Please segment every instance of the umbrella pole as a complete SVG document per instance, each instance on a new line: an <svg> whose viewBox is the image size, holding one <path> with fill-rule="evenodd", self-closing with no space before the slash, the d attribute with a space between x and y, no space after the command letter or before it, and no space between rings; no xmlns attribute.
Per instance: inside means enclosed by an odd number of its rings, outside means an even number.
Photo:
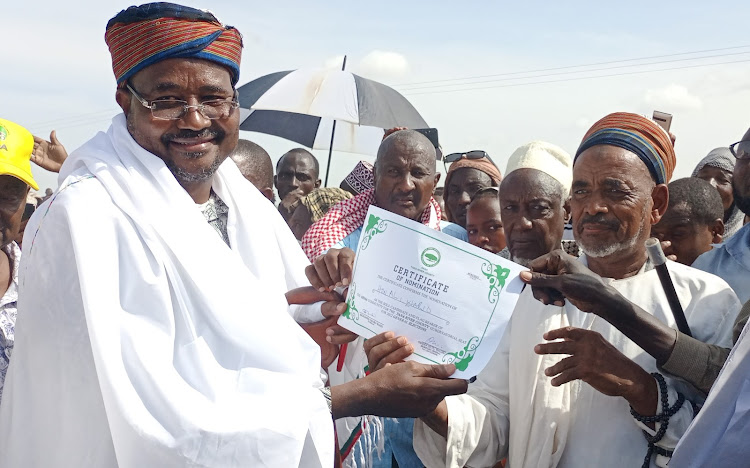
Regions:
<svg viewBox="0 0 750 468"><path fill-rule="evenodd" d="M326 174L324 183L324 187L328 187L328 182L331 162L332 156L332 150L334 142L335 131L336 127L336 120L333 120L332 131L329 149L328 162L327 160ZM343 59L342 69L340 70L344 71L346 66L347 56L345 55Z"/></svg>
<svg viewBox="0 0 750 468"><path fill-rule="evenodd" d="M334 142L335 131L336 127L336 122L334 119L332 127L332 131L330 143L329 152L327 163L325 180L324 183L324 187L328 187L328 182L331 162L332 156L332 150Z"/></svg>

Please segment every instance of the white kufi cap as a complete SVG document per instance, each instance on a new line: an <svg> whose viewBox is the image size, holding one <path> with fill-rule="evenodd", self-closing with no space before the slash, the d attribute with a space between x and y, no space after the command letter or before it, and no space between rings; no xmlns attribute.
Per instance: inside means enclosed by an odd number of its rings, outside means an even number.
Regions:
<svg viewBox="0 0 750 468"><path fill-rule="evenodd" d="M547 174L559 182L563 187L563 198L567 199L569 195L572 183L572 175L573 159L568 153L558 146L542 141L534 141L516 149L510 157L507 166L504 177L508 177L514 170L527 168L539 170Z"/></svg>

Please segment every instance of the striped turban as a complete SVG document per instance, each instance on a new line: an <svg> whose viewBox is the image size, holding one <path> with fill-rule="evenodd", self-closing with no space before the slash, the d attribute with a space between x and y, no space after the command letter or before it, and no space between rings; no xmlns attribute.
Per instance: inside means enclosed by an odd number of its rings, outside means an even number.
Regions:
<svg viewBox="0 0 750 468"><path fill-rule="evenodd" d="M236 84L239 78L239 69L242 46L242 36L234 27L222 25L214 15L206 11L164 2L159 2L130 7L122 11L109 21L106 28L105 39L111 53L113 69L118 85L123 87L127 80L140 70L165 59L174 58L197 58L215 62L228 68L232 77L232 86Z"/></svg>
<svg viewBox="0 0 750 468"><path fill-rule="evenodd" d="M673 145L668 134L652 120L636 114L620 112L608 115L597 122L589 129L576 153L574 164L580 154L589 148L599 145L611 145L625 149L633 153L641 159L647 167L653 179L659 184L667 184L670 180L676 164L676 158Z"/></svg>

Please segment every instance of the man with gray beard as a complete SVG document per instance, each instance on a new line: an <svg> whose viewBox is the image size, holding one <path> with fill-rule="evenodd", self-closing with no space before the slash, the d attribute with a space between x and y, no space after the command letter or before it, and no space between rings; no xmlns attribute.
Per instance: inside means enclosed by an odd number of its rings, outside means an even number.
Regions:
<svg viewBox="0 0 750 468"><path fill-rule="evenodd" d="M499 187L501 214L507 245L500 255L522 265L527 265L533 260L561 247L565 220L569 215L568 199L572 177L572 157L560 148L547 142L535 141L518 148L509 159L505 177Z"/></svg>
<svg viewBox="0 0 750 468"><path fill-rule="evenodd" d="M666 467L674 448L694 417L694 407L703 402L703 395L685 382L660 373L656 360L601 316L627 313L635 305L674 329L676 323L655 271L649 262L644 243L650 234L650 226L658 222L669 204L667 186L676 162L670 137L650 119L635 114L617 113L602 118L586 134L574 158L571 206L575 238L585 254L579 263L558 249L529 263L530 271L520 273L522 280L534 286L523 291L495 354L465 395L446 397L433 412L414 423L414 448L426 466L490 466L507 457L510 466L591 467ZM712 344L730 347L732 325L741 304L724 280L677 263L670 263L671 278L696 339ZM383 361L400 352L380 336L370 339L370 368L380 369ZM567 294L573 288L589 290L586 296ZM383 355L385 348L397 350ZM618 308L604 311L614 303Z"/></svg>

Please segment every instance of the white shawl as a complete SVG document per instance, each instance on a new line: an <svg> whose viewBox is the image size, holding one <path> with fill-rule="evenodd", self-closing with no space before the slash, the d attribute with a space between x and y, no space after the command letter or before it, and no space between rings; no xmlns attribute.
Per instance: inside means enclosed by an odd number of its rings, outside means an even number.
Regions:
<svg viewBox="0 0 750 468"><path fill-rule="evenodd" d="M0 414L0 467L269 466L331 467L333 460L333 424L321 391L319 347L293 322L283 292L303 283L304 255L274 208L241 175L230 159L215 174L213 189L229 207L228 230L232 250L218 236L161 160L139 146L127 131L124 115L117 115L107 133L100 133L71 155L60 175L61 189L30 221L21 274L17 339Z"/></svg>
<svg viewBox="0 0 750 468"><path fill-rule="evenodd" d="M696 468L710 466L714 468L730 468L747 466L750 455L750 447L747 442L748 431L750 431L750 336L746 325L709 394L704 406L677 446L670 466Z"/></svg>

